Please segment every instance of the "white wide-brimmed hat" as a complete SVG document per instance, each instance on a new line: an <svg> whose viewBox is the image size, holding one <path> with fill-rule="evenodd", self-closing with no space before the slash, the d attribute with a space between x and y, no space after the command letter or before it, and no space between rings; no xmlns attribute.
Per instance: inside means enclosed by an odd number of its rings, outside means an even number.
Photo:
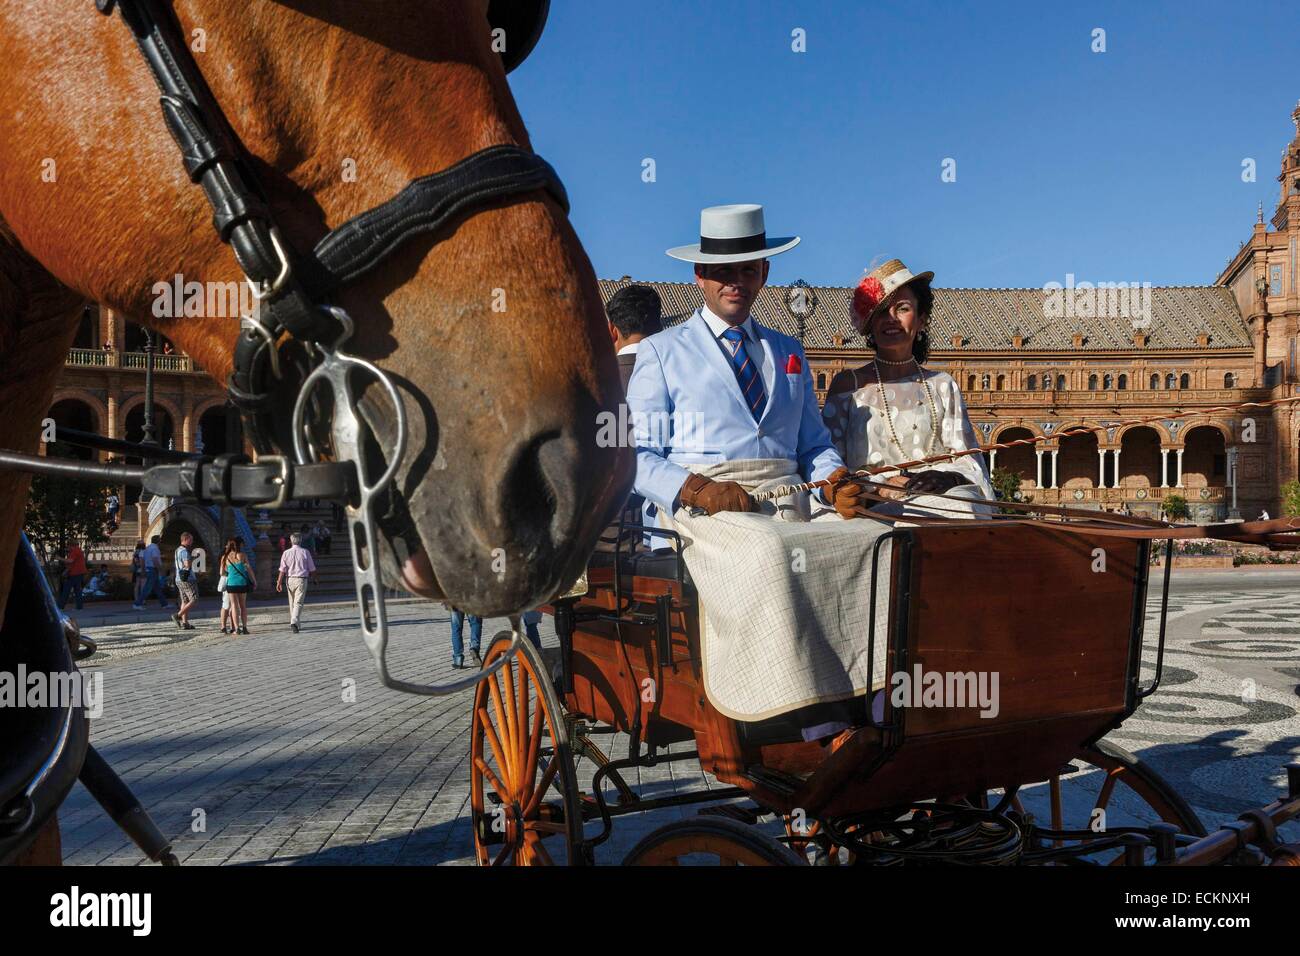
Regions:
<svg viewBox="0 0 1300 956"><path fill-rule="evenodd" d="M696 263L727 263L769 258L793 248L801 241L799 236L770 238L766 235L762 205L756 204L731 204L703 208L700 218L700 242L668 249L667 255L680 260Z"/></svg>

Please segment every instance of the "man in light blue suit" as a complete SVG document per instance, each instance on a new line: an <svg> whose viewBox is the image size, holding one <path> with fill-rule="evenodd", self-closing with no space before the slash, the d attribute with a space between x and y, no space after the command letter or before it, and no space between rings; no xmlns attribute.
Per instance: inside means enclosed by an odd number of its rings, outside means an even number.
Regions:
<svg viewBox="0 0 1300 956"><path fill-rule="evenodd" d="M755 323L749 313L768 276L768 258L794 248L800 237L767 238L761 205L745 204L710 207L701 212L701 242L668 250L669 255L695 264L695 278L706 304L682 324L642 340L626 395L637 447L636 492L671 515L679 505L708 512L753 510L748 491L735 481L713 481L688 467L752 459L786 459L806 481L834 480L821 494L845 518L865 512L861 485L845 479L848 474L823 424L803 350L797 340Z"/></svg>

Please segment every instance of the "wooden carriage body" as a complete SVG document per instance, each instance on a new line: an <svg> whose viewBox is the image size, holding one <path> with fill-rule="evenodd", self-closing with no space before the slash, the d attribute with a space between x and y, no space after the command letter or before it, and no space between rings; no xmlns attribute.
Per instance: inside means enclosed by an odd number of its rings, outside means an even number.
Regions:
<svg viewBox="0 0 1300 956"><path fill-rule="evenodd" d="M574 716L611 725L657 747L695 738L702 768L773 811L837 816L1045 780L1131 714L1146 691L1139 687L1150 546L1144 541L1067 532L1045 524L958 522L894 530L886 537L893 549L888 619L887 675L921 672L997 674L997 716L981 716L979 708L897 706L887 688L882 721L870 718L864 696L840 706L836 714L858 713L857 727L830 744L803 740L799 728L816 722L822 707L750 724L719 714L705 694L701 666L699 605L674 556L620 560L617 566L590 568L587 594L572 607L577 626L566 625L566 609L558 607L565 709Z"/></svg>

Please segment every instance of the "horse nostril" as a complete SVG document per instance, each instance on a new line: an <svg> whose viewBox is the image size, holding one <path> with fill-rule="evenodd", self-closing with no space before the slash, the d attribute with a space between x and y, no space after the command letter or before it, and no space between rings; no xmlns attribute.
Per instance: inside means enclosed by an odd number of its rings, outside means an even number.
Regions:
<svg viewBox="0 0 1300 956"><path fill-rule="evenodd" d="M558 431L540 434L524 446L509 468L502 490L504 515L509 529L526 552L536 553L563 549L575 532L581 512L583 489L580 481L578 443L572 438Z"/></svg>

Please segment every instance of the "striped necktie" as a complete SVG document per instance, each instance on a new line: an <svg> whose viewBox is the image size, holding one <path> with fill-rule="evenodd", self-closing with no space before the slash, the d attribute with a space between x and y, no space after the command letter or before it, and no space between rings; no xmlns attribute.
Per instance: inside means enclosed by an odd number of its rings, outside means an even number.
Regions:
<svg viewBox="0 0 1300 956"><path fill-rule="evenodd" d="M766 404L767 398L757 364L749 357L744 344L744 333L741 328L732 327L725 330L722 334L727 343L734 371L744 399L756 421L760 420Z"/></svg>

